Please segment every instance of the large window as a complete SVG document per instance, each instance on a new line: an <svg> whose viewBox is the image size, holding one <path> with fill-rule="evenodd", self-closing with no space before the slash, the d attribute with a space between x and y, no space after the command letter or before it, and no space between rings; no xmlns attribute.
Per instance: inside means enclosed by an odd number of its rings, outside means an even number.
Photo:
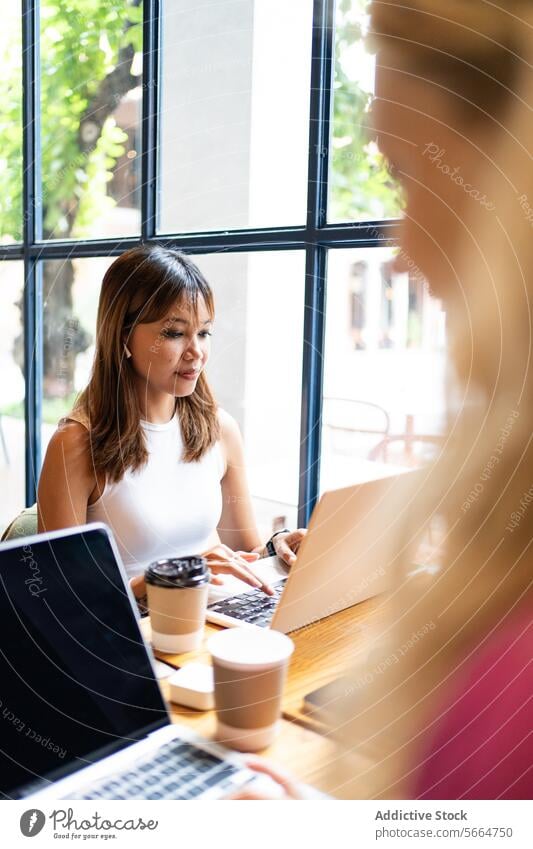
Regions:
<svg viewBox="0 0 533 849"><path fill-rule="evenodd" d="M24 488L24 437L25 433L24 416L24 392L22 328L23 263L19 261L2 263L0 267L0 372L2 376L0 384L0 525L2 529L13 517L13 511L21 510L24 506L25 497Z"/></svg>
<svg viewBox="0 0 533 849"><path fill-rule="evenodd" d="M392 265L403 198L373 141L367 117L374 90L374 59L364 51L366 0L215 0L206 6L183 0L26 0L6 6L0 40L4 85L0 116L0 286L3 380L0 402L0 470L11 500L0 508L2 524L10 509L33 502L42 453L57 422L87 380L92 362L97 303L102 276L115 255L144 239L192 252L214 287L217 315L209 375L220 403L237 419L244 436L250 485L262 535L282 525L305 524L321 490L424 462L438 449L443 426L445 320L418 274L394 274Z"/></svg>
<svg viewBox="0 0 533 849"><path fill-rule="evenodd" d="M44 291L43 320L43 357L42 450L44 451L59 419L69 411L77 394L87 384L93 360L97 310L101 279L113 259L107 257L49 260L43 262L43 285Z"/></svg>
<svg viewBox="0 0 533 849"><path fill-rule="evenodd" d="M41 192L43 212L42 232L45 239L91 238L140 234L140 172L139 168L142 78L142 4L136 0L107 0L101 3L84 0L40 0L40 18Z"/></svg>
<svg viewBox="0 0 533 849"><path fill-rule="evenodd" d="M305 219L307 196L307 152L309 128L309 91L312 25L312 0L233 0L216 0L207 4L195 4L185 0L166 2L162 23L162 49L160 161L161 165L159 227L161 232L197 231L301 224Z"/></svg>
<svg viewBox="0 0 533 849"><path fill-rule="evenodd" d="M335 222L387 219L399 215L403 203L397 186L389 174L386 164L373 139L368 117L374 91L375 57L365 51L364 37L367 26L366 8L369 0L338 0L335 12L335 60L333 76L333 117L329 163L329 187L328 221Z"/></svg>
<svg viewBox="0 0 533 849"><path fill-rule="evenodd" d="M330 489L416 466L435 456L439 449L446 422L444 391L445 379L445 317L439 302L431 296L423 280L415 273L395 274L391 268L394 252L390 249L371 248L331 251L329 259L326 329L320 489Z"/></svg>
<svg viewBox="0 0 533 849"><path fill-rule="evenodd" d="M260 531L264 539L269 537L274 527L297 526L300 427L300 402L302 377L301 358L303 338L305 259L303 252L254 252L227 254L211 254L195 258L214 289L216 308L211 360L208 366L208 374L220 406L231 412L238 422L245 441L248 480Z"/></svg>

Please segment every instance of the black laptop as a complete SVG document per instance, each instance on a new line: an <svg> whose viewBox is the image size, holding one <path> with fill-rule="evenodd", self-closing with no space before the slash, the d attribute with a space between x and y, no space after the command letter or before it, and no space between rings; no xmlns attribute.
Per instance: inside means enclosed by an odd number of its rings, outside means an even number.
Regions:
<svg viewBox="0 0 533 849"><path fill-rule="evenodd" d="M137 608L110 530L101 523L0 543L0 798L9 799L192 799L221 797L250 780L252 774L242 764L240 757L180 726L172 724L155 675L151 650L146 646L139 627Z"/></svg>

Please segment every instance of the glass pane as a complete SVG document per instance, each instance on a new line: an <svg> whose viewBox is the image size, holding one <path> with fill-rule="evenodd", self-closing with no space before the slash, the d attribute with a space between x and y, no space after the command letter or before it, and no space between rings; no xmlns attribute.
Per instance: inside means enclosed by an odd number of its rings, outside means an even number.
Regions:
<svg viewBox="0 0 533 849"><path fill-rule="evenodd" d="M205 4L195 4L187 0L175 0L164 5L162 83L160 233L303 224L306 216L308 132L312 17L312 0L219 0Z"/></svg>
<svg viewBox="0 0 533 849"><path fill-rule="evenodd" d="M71 260L50 260L43 263L43 295L44 305L43 348L44 355L43 370L43 394L42 453L44 457L47 445L60 417L71 409L75 396L87 384L93 359L97 309L101 283L103 276L114 258L90 258Z"/></svg>
<svg viewBox="0 0 533 849"><path fill-rule="evenodd" d="M107 0L103 3L92 0L42 0L41 12L42 201L45 239L106 237L137 234L140 230L140 148L142 40L142 4L137 0Z"/></svg>
<svg viewBox="0 0 533 849"><path fill-rule="evenodd" d="M219 405L235 417L243 434L247 464L247 474L261 538L266 540L277 527L296 527L298 494L304 297L305 259L303 252L222 254L194 257L211 284L215 293L216 313L211 357L208 367L209 378Z"/></svg>
<svg viewBox="0 0 533 849"><path fill-rule="evenodd" d="M2 97L0 101L0 242L5 243L22 240L22 56L21 33L21 2L15 1L2 5L2 25L0 29L0 59L2 70Z"/></svg>
<svg viewBox="0 0 533 849"><path fill-rule="evenodd" d="M363 40L367 19L365 12L369 0L338 0L336 6L335 59L332 126L329 165L328 221L332 222L370 220L398 217L403 206L398 186L389 174L383 158L369 134L367 124L367 114L374 92L375 56L366 52Z"/></svg>
<svg viewBox="0 0 533 849"><path fill-rule="evenodd" d="M321 490L344 486L422 464L437 454L446 425L445 398L445 316L440 302L431 296L423 280L415 274L394 274L391 269L392 249L330 250L328 262L328 275L321 475Z"/></svg>
<svg viewBox="0 0 533 849"><path fill-rule="evenodd" d="M7 261L0 264L0 371L2 378L0 385L0 534L10 522L25 505L25 436L24 407L25 387L23 373L23 287L24 281L23 262Z"/></svg>
<svg viewBox="0 0 533 849"><path fill-rule="evenodd" d="M248 477L261 536L267 540L275 526L296 526L299 471L301 368L303 338L304 252L262 253L219 254L195 257L195 261L207 277L215 293L216 317L208 375L218 403L238 420L245 443ZM87 384L93 357L97 307L101 281L113 258L93 258L70 261L45 261L43 270L44 308L44 342L43 455L59 418L69 410L76 394Z"/></svg>

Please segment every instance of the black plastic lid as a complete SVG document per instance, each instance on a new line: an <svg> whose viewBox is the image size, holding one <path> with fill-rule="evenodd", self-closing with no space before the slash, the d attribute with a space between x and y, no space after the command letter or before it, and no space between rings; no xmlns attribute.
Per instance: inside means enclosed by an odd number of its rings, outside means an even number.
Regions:
<svg viewBox="0 0 533 849"><path fill-rule="evenodd" d="M197 556L163 559L153 562L146 568L145 575L146 582L152 585L168 588L192 588L201 586L209 582L209 573L205 558Z"/></svg>

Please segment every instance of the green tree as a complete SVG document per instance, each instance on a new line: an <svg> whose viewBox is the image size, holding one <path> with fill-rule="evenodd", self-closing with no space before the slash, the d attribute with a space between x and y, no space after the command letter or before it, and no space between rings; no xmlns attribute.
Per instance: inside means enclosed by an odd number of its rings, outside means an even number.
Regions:
<svg viewBox="0 0 533 849"><path fill-rule="evenodd" d="M125 135L115 122L112 114L121 98L141 82L134 72L135 58L142 46L141 0L41 0L42 197L38 200L42 205L45 238L85 237L95 216L114 203L107 190L119 157L123 154ZM371 97L349 74L349 54L362 39L362 19L367 0L338 0L331 168L331 208L333 220L352 220L396 216L401 208L401 196L381 156L369 140L365 126ZM3 70L3 94L0 106L0 238L20 241L22 236L22 145L21 70L19 9L9 5L8 25L0 35L0 58ZM43 293L47 308L45 315L45 393L49 396L69 395L73 389L75 355L86 348L91 339L73 312L72 288L73 271L69 261L46 262ZM17 340L17 360L22 364L22 339Z"/></svg>
<svg viewBox="0 0 533 849"><path fill-rule="evenodd" d="M126 135L115 123L113 113L122 97L141 82L133 72L134 57L142 48L142 0L43 0L41 7L41 117L42 139L42 192L35 205L42 204L44 239L79 237L87 235L92 220L114 202L106 190L118 158L123 154ZM45 353L44 369L45 389L52 395L69 395L73 388L75 355L89 344L90 338L73 312L72 289L73 275L72 264L67 261L50 261L45 264L43 297L47 306L44 325ZM22 173L15 165L21 161L20 47L11 39L2 52L7 80L0 132L0 234L18 241L22 238ZM21 362L22 343L20 338L16 345L16 358Z"/></svg>
<svg viewBox="0 0 533 849"><path fill-rule="evenodd" d="M364 13L369 0L338 0L336 14L335 63L333 121L330 161L330 207L332 220L351 221L365 219L378 219L398 216L402 207L402 200L400 190L388 171L385 161L370 138L367 126L368 112L372 98L350 75L347 69L353 61L352 55L355 46L362 43Z"/></svg>

